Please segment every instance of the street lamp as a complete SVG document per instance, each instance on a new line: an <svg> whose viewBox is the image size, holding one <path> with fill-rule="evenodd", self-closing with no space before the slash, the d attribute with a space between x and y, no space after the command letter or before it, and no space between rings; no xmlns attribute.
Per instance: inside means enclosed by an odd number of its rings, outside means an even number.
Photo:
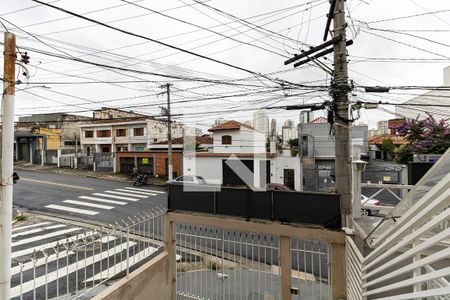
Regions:
<svg viewBox="0 0 450 300"><path fill-rule="evenodd" d="M354 219L360 219L361 217L361 175L362 173L365 169L367 163L360 159L358 159L353 161L353 166L356 174L355 174L354 178L355 186L353 194L354 197L353 202L353 215Z"/></svg>

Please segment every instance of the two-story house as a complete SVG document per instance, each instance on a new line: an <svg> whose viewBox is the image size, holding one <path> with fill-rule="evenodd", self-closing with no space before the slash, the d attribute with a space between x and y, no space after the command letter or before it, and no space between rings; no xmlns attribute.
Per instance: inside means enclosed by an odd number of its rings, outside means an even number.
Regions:
<svg viewBox="0 0 450 300"><path fill-rule="evenodd" d="M104 120L98 121L92 124L84 125L80 126L81 147L83 152L89 155L95 152L112 152L135 151L144 151L152 144L167 139L167 127L166 123L149 117L145 118L133 118L132 121L128 120ZM172 124L172 135L174 138L182 136L182 124Z"/></svg>
<svg viewBox="0 0 450 300"><path fill-rule="evenodd" d="M300 175L300 162L298 157L279 157L274 153L267 152L266 141L266 135L249 126L233 120L218 125L207 130L213 134L213 147L206 152L185 152L183 163L183 175L198 175L204 177L208 183L232 186L241 186L264 187L267 182L279 183L288 185L293 189L301 190ZM253 178L248 179L249 171L251 171ZM239 160L238 164L235 160Z"/></svg>

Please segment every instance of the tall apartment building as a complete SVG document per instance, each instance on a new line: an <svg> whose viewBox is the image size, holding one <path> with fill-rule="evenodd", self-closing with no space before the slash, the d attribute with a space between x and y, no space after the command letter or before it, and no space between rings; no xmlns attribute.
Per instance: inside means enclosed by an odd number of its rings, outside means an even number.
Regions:
<svg viewBox="0 0 450 300"><path fill-rule="evenodd" d="M253 113L253 128L258 131L263 133L267 136L269 136L269 118L265 110L257 110L257 111Z"/></svg>

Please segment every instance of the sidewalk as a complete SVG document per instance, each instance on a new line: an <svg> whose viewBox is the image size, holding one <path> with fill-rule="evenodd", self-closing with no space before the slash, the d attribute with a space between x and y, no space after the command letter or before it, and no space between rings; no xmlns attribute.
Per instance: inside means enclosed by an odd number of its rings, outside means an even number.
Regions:
<svg viewBox="0 0 450 300"><path fill-rule="evenodd" d="M58 174L98 178L115 181L126 182L134 182L130 178L130 174L112 173L106 173L96 172L84 169L74 169L65 167L59 168L55 166L43 166L35 164L24 162L14 162L14 171L28 171L45 172ZM161 178L149 178L148 184L152 185L161 186L165 186L165 179ZM20 178L20 172L19 175Z"/></svg>
<svg viewBox="0 0 450 300"><path fill-rule="evenodd" d="M131 182L129 175L124 174L108 173L104 173L94 172L89 170L79 169L63 168L59 168L55 166L45 166L23 162L14 162L14 171L28 171L45 172L58 174L71 175L85 177L89 177L100 178L109 180L127 182ZM19 175L20 178L20 172Z"/></svg>

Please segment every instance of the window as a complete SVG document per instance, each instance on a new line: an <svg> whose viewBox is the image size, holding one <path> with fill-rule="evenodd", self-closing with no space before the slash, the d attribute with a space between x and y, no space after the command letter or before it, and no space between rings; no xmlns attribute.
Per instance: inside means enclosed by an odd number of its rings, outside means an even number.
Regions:
<svg viewBox="0 0 450 300"><path fill-rule="evenodd" d="M97 137L111 137L111 131L109 130L98 130L97 133Z"/></svg>
<svg viewBox="0 0 450 300"><path fill-rule="evenodd" d="M64 141L64 146L75 146L75 141ZM77 144L80 145L80 141L78 141Z"/></svg>
<svg viewBox="0 0 450 300"><path fill-rule="evenodd" d="M134 136L144 136L144 128L135 128L133 129L134 133Z"/></svg>
<svg viewBox="0 0 450 300"><path fill-rule="evenodd" d="M134 151L144 151L145 149L145 147L143 146L135 146L134 149Z"/></svg>
<svg viewBox="0 0 450 300"><path fill-rule="evenodd" d="M222 144L225 145L231 145L232 143L232 137L229 135L226 135L222 136Z"/></svg>
<svg viewBox="0 0 450 300"><path fill-rule="evenodd" d="M87 131L85 131L85 138L93 138L94 136L94 132L91 130Z"/></svg>
<svg viewBox="0 0 450 300"><path fill-rule="evenodd" d="M128 151L128 146L117 146L117 152L121 152Z"/></svg>
<svg viewBox="0 0 450 300"><path fill-rule="evenodd" d="M116 137L124 137L128 134L127 133L126 129L116 129Z"/></svg>

